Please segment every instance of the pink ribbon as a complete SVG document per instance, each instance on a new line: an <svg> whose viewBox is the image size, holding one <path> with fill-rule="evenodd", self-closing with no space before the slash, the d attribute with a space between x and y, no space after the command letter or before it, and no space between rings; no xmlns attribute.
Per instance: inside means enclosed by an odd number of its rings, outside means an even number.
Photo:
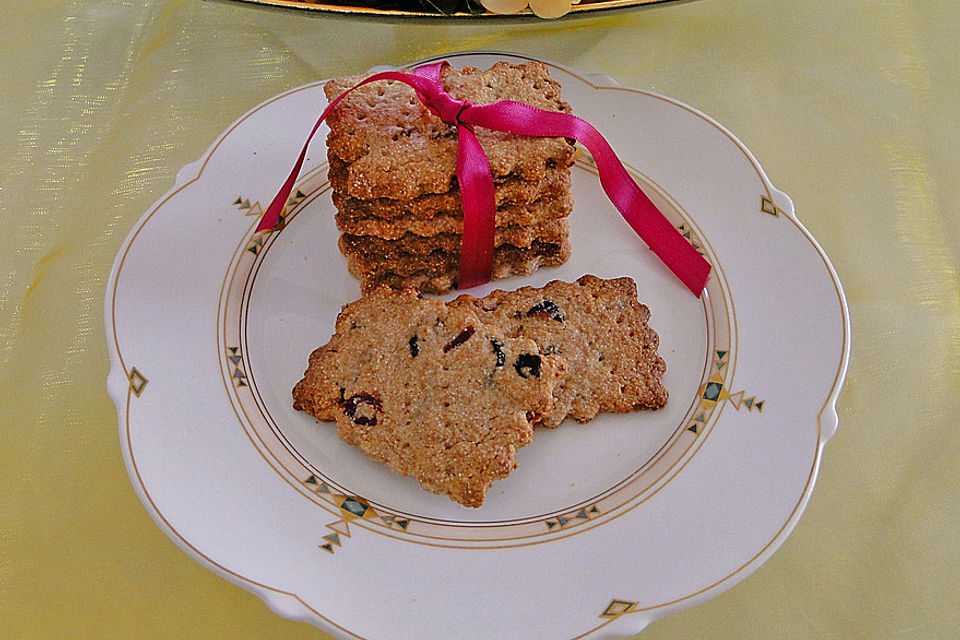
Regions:
<svg viewBox="0 0 960 640"><path fill-rule="evenodd" d="M592 125L573 115L539 109L520 102L506 100L484 105L474 105L467 101L456 99L443 89L441 70L448 62L440 62L414 68L411 73L388 71L369 76L330 102L313 127L290 174L264 214L257 228L257 232L275 228L302 167L310 142L324 120L344 97L361 86L380 80L397 80L412 87L423 104L444 122L457 127L458 139L456 168L464 218L458 288L469 288L491 280L494 251L496 201L494 184L487 158L473 130L477 126L520 135L573 138L583 144L595 160L602 188L629 225L674 274L699 298L712 267L661 213L633 180L608 143Z"/></svg>

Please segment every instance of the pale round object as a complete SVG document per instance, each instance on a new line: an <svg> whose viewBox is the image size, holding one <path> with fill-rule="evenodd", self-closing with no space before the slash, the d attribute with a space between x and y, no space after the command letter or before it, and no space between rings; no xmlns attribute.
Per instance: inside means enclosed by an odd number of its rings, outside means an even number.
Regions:
<svg viewBox="0 0 960 640"><path fill-rule="evenodd" d="M500 14L515 14L524 10L528 5L534 14L542 18L557 18L567 14L571 8L572 4L578 4L579 0L572 2L568 0L528 0L493 0L480 0L482 5L490 11Z"/></svg>

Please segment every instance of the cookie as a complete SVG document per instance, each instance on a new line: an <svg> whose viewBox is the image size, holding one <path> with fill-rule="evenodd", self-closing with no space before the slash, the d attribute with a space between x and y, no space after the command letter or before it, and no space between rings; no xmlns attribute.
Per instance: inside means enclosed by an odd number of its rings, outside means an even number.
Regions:
<svg viewBox="0 0 960 640"><path fill-rule="evenodd" d="M378 237L391 240L399 239L408 233L428 237L443 233L461 234L463 230L463 222L462 215L439 214L429 219L410 217L387 219L376 217L352 219L337 211L335 219L338 230L346 234ZM560 197L546 200L540 199L528 205L518 206L506 206L497 210L495 214L495 223L497 227L531 225L564 218L569 216L573 209L573 197L568 193Z"/></svg>
<svg viewBox="0 0 960 640"><path fill-rule="evenodd" d="M444 193L429 194L405 199L378 198L370 199L361 199L350 196L347 192L347 165L330 153L328 176L332 189L331 196L334 204L344 217L353 218L379 217L389 219L407 216L428 219L440 214L462 216L460 190L456 187ZM541 199L548 200L570 192L571 180L569 168L550 169L540 181L529 181L510 176L495 183L495 195L497 207L525 205Z"/></svg>
<svg viewBox="0 0 960 640"><path fill-rule="evenodd" d="M483 324L468 307L452 308L435 299L422 299L413 291L380 290L344 307L337 319L335 333L327 344L312 352L306 372L293 391L294 407L323 421L336 421L339 437L400 474L414 476L425 490L444 495L465 506L480 507L491 484L515 470L517 450L533 441L532 421L553 405L553 391L564 374L563 358L541 354L536 344L530 339L505 337L498 329Z"/></svg>
<svg viewBox="0 0 960 640"><path fill-rule="evenodd" d="M606 280L587 274L574 283L555 281L542 288L525 287L514 291L495 291L480 299L463 295L452 302L451 306L471 308L482 321L502 328L507 336L530 338L539 344L541 353L561 355L568 363L567 376L555 392L557 402L553 410L543 416L539 425L554 429L568 416L580 422L589 421L600 412L628 412L640 409L659 409L667 404L668 394L661 381L667 365L658 354L659 335L647 325L651 312L637 300L636 284L629 277Z"/></svg>
<svg viewBox="0 0 960 640"><path fill-rule="evenodd" d="M362 291L369 292L382 285L397 289L413 287L425 293L442 294L456 288L459 269L457 256L441 252L408 259L382 260L359 256L348 256L348 271L361 282ZM558 266L566 261L571 253L568 241L557 244L543 244L536 242L526 249L505 245L495 249L492 280L511 276L530 275L541 267Z"/></svg>
<svg viewBox="0 0 960 640"><path fill-rule="evenodd" d="M327 118L329 151L348 165L344 193L359 199L383 198L406 199L430 193L446 193L455 186L457 138L455 127L444 123L420 102L412 88L398 81L380 81L358 88L345 97ZM453 97L484 105L502 99L516 100L551 111L571 112L571 107L560 98L560 86L549 74L545 65L534 61L517 65L501 62L487 70L447 67L441 72L444 87ZM476 134L487 155L493 176L498 180L511 176L528 181L541 181L551 169L571 166L575 147L571 140L558 137L520 136L477 127ZM326 97L331 101L356 84L361 77L331 79L325 86Z"/></svg>
<svg viewBox="0 0 960 640"><path fill-rule="evenodd" d="M395 241L372 236L344 234L340 237L339 244L340 251L345 255L365 255L382 259L395 259L413 255L425 255L439 250L459 256L462 244L462 234L444 233L426 237L407 232ZM535 241L544 244L559 244L569 237L569 225L566 218L530 226L510 226L496 228L495 246L511 245L520 248L529 248Z"/></svg>
<svg viewBox="0 0 960 640"><path fill-rule="evenodd" d="M376 274L361 283L364 291L368 292L380 286L385 286L396 289L411 287L426 293L440 295L457 288L458 269L452 268L441 273L435 272L420 272L404 275L400 275L388 271ZM550 246L540 254L533 254L515 262L494 265L492 279L499 279L515 276L530 276L541 266L545 267L560 266L569 256L569 245Z"/></svg>

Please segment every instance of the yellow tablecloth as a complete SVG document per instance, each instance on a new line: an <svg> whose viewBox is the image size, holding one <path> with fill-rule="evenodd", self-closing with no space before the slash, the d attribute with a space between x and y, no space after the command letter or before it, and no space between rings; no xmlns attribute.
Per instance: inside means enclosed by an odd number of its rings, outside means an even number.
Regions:
<svg viewBox="0 0 960 640"><path fill-rule="evenodd" d="M171 186L177 169L196 159L233 120L268 97L308 81L457 50L494 49L532 54L688 102L726 125L754 152L775 185L792 197L799 217L826 249L845 286L853 317L850 373L839 401L840 429L826 448L819 482L799 527L770 561L741 584L710 602L649 626L643 638L947 638L960 636L960 499L960 428L960 211L960 4L950 0L863 2L855 0L701 0L553 21L415 21L344 18L212 0L33 0L0 7L0 209L4 225L0 252L0 638L326 638L317 629L273 615L258 599L198 565L166 538L135 497L121 460L115 408L105 390L108 361L102 316L106 280L119 244L144 211Z"/></svg>

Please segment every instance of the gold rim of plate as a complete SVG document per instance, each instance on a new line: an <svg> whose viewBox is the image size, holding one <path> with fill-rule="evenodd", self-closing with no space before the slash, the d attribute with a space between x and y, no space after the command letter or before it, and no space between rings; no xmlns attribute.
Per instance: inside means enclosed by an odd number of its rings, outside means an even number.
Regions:
<svg viewBox="0 0 960 640"><path fill-rule="evenodd" d="M347 0L342 4L324 2L320 0L227 0L248 4L295 9L309 11L355 15L394 17L409 17L446 19L455 18L531 18L536 17L529 8L515 14L498 14L488 11L477 14L462 12L451 14L444 14L413 10L389 9L381 9L363 6L351 5ZM580 0L579 4L572 4L569 15L658 4L676 3L682 0Z"/></svg>

